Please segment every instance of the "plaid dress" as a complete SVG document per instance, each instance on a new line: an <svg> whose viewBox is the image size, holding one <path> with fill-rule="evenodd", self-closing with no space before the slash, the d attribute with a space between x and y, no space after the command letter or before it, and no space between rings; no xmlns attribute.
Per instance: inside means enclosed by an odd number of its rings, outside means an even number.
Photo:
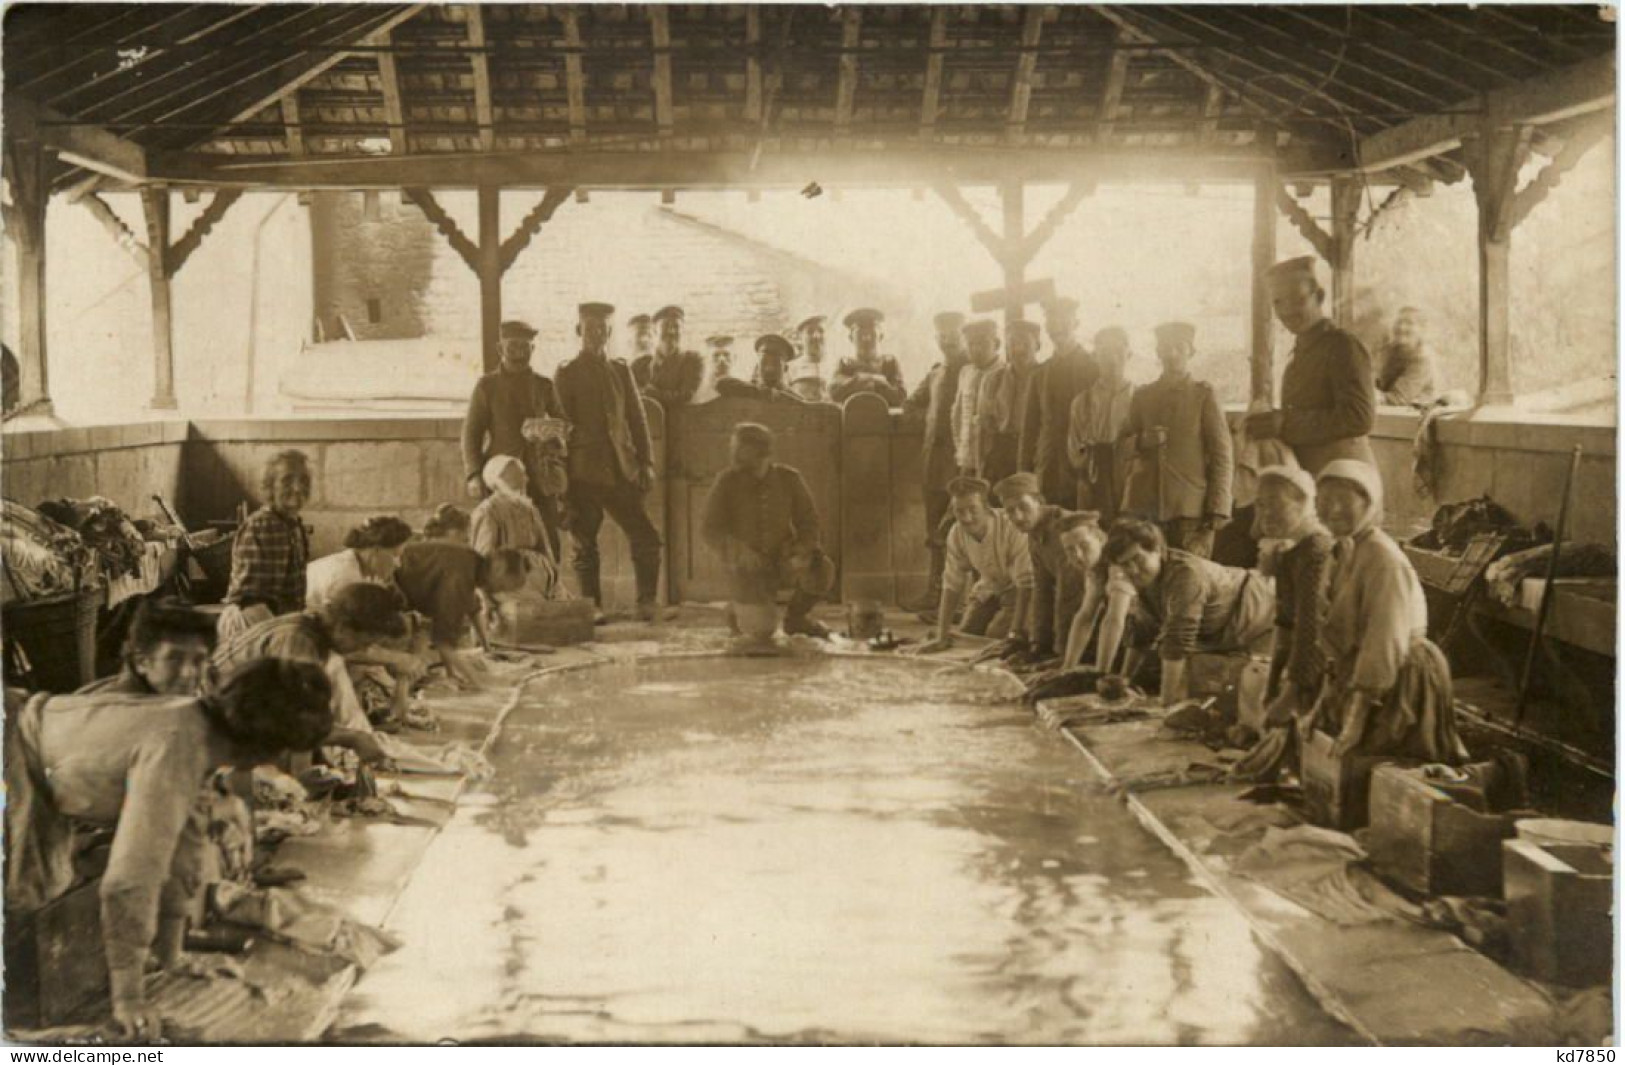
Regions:
<svg viewBox="0 0 1625 1065"><path fill-rule="evenodd" d="M295 518L289 518L268 507L262 507L251 515L238 531L233 544L230 582L224 602L243 609L260 603L277 615L301 611L305 605L305 573L310 553L308 529Z"/></svg>

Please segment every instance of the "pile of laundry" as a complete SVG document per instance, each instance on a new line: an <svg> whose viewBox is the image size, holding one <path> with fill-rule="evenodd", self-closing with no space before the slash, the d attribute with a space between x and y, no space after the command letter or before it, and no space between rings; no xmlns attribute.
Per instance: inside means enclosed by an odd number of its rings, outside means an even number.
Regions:
<svg viewBox="0 0 1625 1065"><path fill-rule="evenodd" d="M0 515L0 561L3 565L3 577L0 581L0 603L23 603L63 596L102 583L98 558L77 531L10 499L3 501L3 511Z"/></svg>
<svg viewBox="0 0 1625 1065"><path fill-rule="evenodd" d="M178 532L171 527L133 519L112 501L102 496L93 496L83 499L60 499L39 504L38 512L57 523L78 533L84 544L94 553L100 573L106 581L140 575L149 540L162 540L178 538Z"/></svg>

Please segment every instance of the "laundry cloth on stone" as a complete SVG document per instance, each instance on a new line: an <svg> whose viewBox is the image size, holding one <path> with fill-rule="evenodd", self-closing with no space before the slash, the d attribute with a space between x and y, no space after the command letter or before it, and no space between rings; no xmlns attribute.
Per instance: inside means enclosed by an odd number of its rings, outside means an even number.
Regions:
<svg viewBox="0 0 1625 1065"><path fill-rule="evenodd" d="M399 948L399 940L383 931L360 924L291 887L253 888L230 882L215 885L211 900L212 910L221 920L262 929L272 937L315 953L333 955L364 970L380 957Z"/></svg>
<svg viewBox="0 0 1625 1065"><path fill-rule="evenodd" d="M1268 828L1262 840L1237 857L1231 869L1266 886L1307 909L1339 925L1358 925L1398 919L1422 921L1420 910L1381 883L1362 863L1367 853L1352 836L1321 827L1304 825L1291 828Z"/></svg>

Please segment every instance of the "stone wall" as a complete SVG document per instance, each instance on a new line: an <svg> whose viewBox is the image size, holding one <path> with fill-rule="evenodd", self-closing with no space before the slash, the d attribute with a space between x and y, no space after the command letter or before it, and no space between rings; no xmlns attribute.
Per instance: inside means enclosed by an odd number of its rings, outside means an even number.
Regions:
<svg viewBox="0 0 1625 1065"><path fill-rule="evenodd" d="M161 513L151 497L159 494L173 507L181 506L183 451L189 428L185 420L75 429L6 432L0 445L4 460L0 488L6 498L31 506L54 499L105 495L132 516L158 518Z"/></svg>

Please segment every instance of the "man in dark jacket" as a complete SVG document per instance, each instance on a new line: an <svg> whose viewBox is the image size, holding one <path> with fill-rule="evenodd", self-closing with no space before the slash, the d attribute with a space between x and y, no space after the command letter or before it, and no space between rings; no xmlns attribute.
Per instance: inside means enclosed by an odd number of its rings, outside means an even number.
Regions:
<svg viewBox="0 0 1625 1065"><path fill-rule="evenodd" d="M928 615L934 610L940 600L945 562L946 539L951 523L948 516L950 502L947 486L957 475L952 420L960 373L969 358L962 333L965 316L956 312L941 312L933 318L937 343L944 360L935 365L905 403L905 410L925 413L922 453L922 489L929 556L929 584L922 598L908 606L909 610Z"/></svg>
<svg viewBox="0 0 1625 1065"><path fill-rule="evenodd" d="M889 407L900 407L907 397L900 366L893 356L881 354L879 348L884 315L876 309L862 308L850 312L843 321L853 345L853 356L840 362L829 386L829 396L835 403L843 403L858 392L871 392L883 398Z"/></svg>
<svg viewBox="0 0 1625 1065"><path fill-rule="evenodd" d="M731 466L719 475L706 502L702 528L704 539L732 573L734 603L758 605L771 604L778 587L789 586L792 591L783 624L785 634L828 638L828 629L809 616L811 609L830 590L834 570L821 546L819 519L814 501L802 475L795 468L772 461L773 436L769 428L753 423L741 423L734 428L731 441Z"/></svg>
<svg viewBox="0 0 1625 1065"><path fill-rule="evenodd" d="M1353 459L1376 465L1368 437L1374 425L1375 403L1374 376L1370 356L1358 338L1333 324L1324 314L1325 291L1316 276L1313 256L1304 256L1276 264L1266 275L1276 316L1296 338L1292 356L1282 376L1280 409L1247 415L1246 431L1252 439L1278 439L1292 447L1300 466L1314 474L1334 459Z"/></svg>
<svg viewBox="0 0 1625 1065"><path fill-rule="evenodd" d="M641 388L644 394L661 402L668 415L692 402L704 379L704 361L698 352L683 349L681 331L685 316L681 307L667 305L654 314L653 321L658 334L658 343L648 364L647 381Z"/></svg>
<svg viewBox="0 0 1625 1065"><path fill-rule="evenodd" d="M1097 372L1092 355L1077 338L1077 301L1068 298L1052 301L1044 306L1045 328L1054 350L1050 358L1037 367L1029 386L1020 425L1018 468L1036 474L1046 500L1071 500L1077 492L1068 450L1072 400L1095 380Z"/></svg>
<svg viewBox="0 0 1625 1065"><path fill-rule="evenodd" d="M1127 484L1127 514L1159 524L1169 546L1206 558L1211 556L1215 534L1230 519L1232 507L1233 449L1229 430L1211 384L1194 379L1187 368L1194 353L1195 328L1188 323L1172 322L1156 326L1157 353L1164 370L1161 378L1134 391L1124 429L1135 456Z"/></svg>
<svg viewBox="0 0 1625 1065"><path fill-rule="evenodd" d="M579 355L560 366L557 375L558 395L564 414L572 426L569 448L569 480L570 530L575 542L574 563L582 595L602 606L598 536L605 512L620 526L630 542L637 592L638 616L645 621L657 619L656 597L662 542L646 511L643 498L653 486L655 477L652 443L641 399L627 363L607 356L613 307L602 303L582 303L577 328L582 345Z"/></svg>
<svg viewBox="0 0 1625 1065"><path fill-rule="evenodd" d="M541 512L556 555L562 521L561 500L543 490L543 457L522 432L527 420L544 417L563 418L554 383L530 369L536 330L523 321L511 320L499 325L500 369L479 379L472 394L462 428L462 453L467 493L471 499L480 500L487 492L481 475L486 463L495 456L512 456L522 461L527 473L528 494Z"/></svg>

